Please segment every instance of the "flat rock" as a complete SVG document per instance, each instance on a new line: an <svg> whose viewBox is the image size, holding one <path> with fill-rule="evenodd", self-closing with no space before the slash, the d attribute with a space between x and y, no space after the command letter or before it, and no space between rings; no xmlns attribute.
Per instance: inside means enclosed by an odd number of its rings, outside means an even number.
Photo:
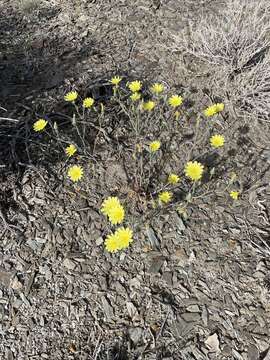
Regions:
<svg viewBox="0 0 270 360"><path fill-rule="evenodd" d="M210 336L206 339L205 344L209 350L209 352L213 352L218 353L220 352L219 341L218 336L215 332L214 334Z"/></svg>
<svg viewBox="0 0 270 360"><path fill-rule="evenodd" d="M143 333L143 329L139 327L137 327L129 329L128 334L129 332L129 336L131 340L135 345L139 343L142 338Z"/></svg>
<svg viewBox="0 0 270 360"><path fill-rule="evenodd" d="M76 266L76 263L75 263L71 260L67 258L63 261L63 264L66 268L70 270L74 270Z"/></svg>
<svg viewBox="0 0 270 360"><path fill-rule="evenodd" d="M180 316L185 320L183 321L190 322L197 322L201 321L201 317L200 314L196 313L185 313Z"/></svg>
<svg viewBox="0 0 270 360"><path fill-rule="evenodd" d="M23 285L22 284L17 277L16 275L12 280L10 284L10 287L15 290L19 290L22 289Z"/></svg>
<svg viewBox="0 0 270 360"><path fill-rule="evenodd" d="M188 306L187 306L186 310L189 312L193 313L197 313L200 312L200 309L198 305L190 305Z"/></svg>
<svg viewBox="0 0 270 360"><path fill-rule="evenodd" d="M0 270L0 284L1 282L4 286L9 287L10 285L11 279L13 275L11 272L7 272L2 270Z"/></svg>

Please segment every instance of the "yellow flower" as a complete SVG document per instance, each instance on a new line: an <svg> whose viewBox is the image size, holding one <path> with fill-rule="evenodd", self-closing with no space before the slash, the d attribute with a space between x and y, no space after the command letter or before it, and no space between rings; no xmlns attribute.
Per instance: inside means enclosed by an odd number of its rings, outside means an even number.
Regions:
<svg viewBox="0 0 270 360"><path fill-rule="evenodd" d="M218 148L223 146L225 141L224 136L220 135L213 135L210 139L210 143L213 148Z"/></svg>
<svg viewBox="0 0 270 360"><path fill-rule="evenodd" d="M143 109L147 111L149 111L153 110L153 109L155 106L156 105L154 101L148 101L144 103L143 104Z"/></svg>
<svg viewBox="0 0 270 360"><path fill-rule="evenodd" d="M167 191L164 191L160 193L158 197L159 197L159 199L162 203L166 203L165 204L170 202L172 198L172 193Z"/></svg>
<svg viewBox="0 0 270 360"><path fill-rule="evenodd" d="M110 81L111 84L115 86L118 86L122 79L122 77L118 76L114 76Z"/></svg>
<svg viewBox="0 0 270 360"><path fill-rule="evenodd" d="M129 90L133 92L137 92L142 88L142 84L141 81L135 80L137 81L133 81L129 83L128 84L128 88L131 89Z"/></svg>
<svg viewBox="0 0 270 360"><path fill-rule="evenodd" d="M81 166L74 165L70 167L68 171L68 175L70 179L74 182L76 182L82 178L83 174L83 170Z"/></svg>
<svg viewBox="0 0 270 360"><path fill-rule="evenodd" d="M47 121L43 119L40 119L36 121L33 125L33 127L34 131L39 132L43 130L46 126L47 125Z"/></svg>
<svg viewBox="0 0 270 360"><path fill-rule="evenodd" d="M70 144L67 148L66 146L65 153L66 153L68 157L70 157L75 154L77 150L75 146L72 144Z"/></svg>
<svg viewBox="0 0 270 360"><path fill-rule="evenodd" d="M239 192L237 191L231 191L230 193L230 197L234 200L238 200L239 194Z"/></svg>
<svg viewBox="0 0 270 360"><path fill-rule="evenodd" d="M196 161L188 161L185 167L185 175L191 179L191 180L196 181L201 179L203 173L204 167L202 164Z"/></svg>
<svg viewBox="0 0 270 360"><path fill-rule="evenodd" d="M173 107L177 107L181 105L183 101L183 98L181 96L177 95L173 95L169 98L168 102L170 106L171 105Z"/></svg>
<svg viewBox="0 0 270 360"><path fill-rule="evenodd" d="M125 213L124 209L120 203L119 199L116 197L110 197L105 200L104 200L102 204L101 211L103 214L107 215L111 223L114 225L121 223L124 219Z"/></svg>
<svg viewBox="0 0 270 360"><path fill-rule="evenodd" d="M218 104L214 104L210 106L204 110L204 114L206 117L210 117L224 110L224 104L222 103L216 103Z"/></svg>
<svg viewBox="0 0 270 360"><path fill-rule="evenodd" d="M149 144L149 148L151 152L156 152L158 149L159 151L159 149L161 145L160 141L154 141Z"/></svg>
<svg viewBox="0 0 270 360"><path fill-rule="evenodd" d="M133 242L132 235L133 237L133 232L130 228L126 228L122 227L118 229L117 229L115 233L118 243L118 249L120 250L128 248L128 246Z"/></svg>
<svg viewBox="0 0 270 360"><path fill-rule="evenodd" d="M180 177L177 175L172 173L172 175L171 173L168 177L168 183L171 184L176 184L180 181Z"/></svg>
<svg viewBox="0 0 270 360"><path fill-rule="evenodd" d="M83 106L84 108L88 108L92 107L94 103L94 99L90 97L86 98L83 100Z"/></svg>
<svg viewBox="0 0 270 360"><path fill-rule="evenodd" d="M137 92L134 92L131 96L130 94L130 99L134 102L140 99L141 98L141 94Z"/></svg>
<svg viewBox="0 0 270 360"><path fill-rule="evenodd" d="M114 225L119 224L123 222L125 214L124 208L120 205L121 206L114 207L110 210L108 216L109 220L113 226Z"/></svg>
<svg viewBox="0 0 270 360"><path fill-rule="evenodd" d="M113 253L119 250L119 242L116 236L116 234L109 234L105 240L105 249L109 252Z"/></svg>
<svg viewBox="0 0 270 360"><path fill-rule="evenodd" d="M108 235L106 239L105 240L105 249L109 252L115 252L119 250L125 249L133 242L132 235L133 237L133 232L130 228L126 228L122 227L115 231L115 233Z"/></svg>
<svg viewBox="0 0 270 360"><path fill-rule="evenodd" d="M163 92L164 90L164 86L162 84L158 83L154 83L150 89L150 90L153 94L157 95Z"/></svg>
<svg viewBox="0 0 270 360"><path fill-rule="evenodd" d="M106 215L108 216L111 210L116 207L120 207L121 205L119 199L116 197L108 197L108 198L104 200L101 206L101 212Z"/></svg>
<svg viewBox="0 0 270 360"><path fill-rule="evenodd" d="M72 102L76 100L78 96L78 93L75 91L74 91L67 93L64 97L65 101Z"/></svg>

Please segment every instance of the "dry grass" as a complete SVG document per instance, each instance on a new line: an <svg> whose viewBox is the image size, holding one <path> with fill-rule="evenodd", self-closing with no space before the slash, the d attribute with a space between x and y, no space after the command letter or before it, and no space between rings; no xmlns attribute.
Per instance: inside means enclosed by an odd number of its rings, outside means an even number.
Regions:
<svg viewBox="0 0 270 360"><path fill-rule="evenodd" d="M217 95L226 101L233 115L256 118L267 120L270 108L270 55L269 51L270 41L270 27L269 16L270 5L268 1L262 0L258 2L247 0L228 0L223 6L219 6L215 14L203 14L198 22L190 25L189 37L175 37L176 44L181 48L190 67L191 58L196 60L196 76L200 71L207 79L207 83L213 94Z"/></svg>

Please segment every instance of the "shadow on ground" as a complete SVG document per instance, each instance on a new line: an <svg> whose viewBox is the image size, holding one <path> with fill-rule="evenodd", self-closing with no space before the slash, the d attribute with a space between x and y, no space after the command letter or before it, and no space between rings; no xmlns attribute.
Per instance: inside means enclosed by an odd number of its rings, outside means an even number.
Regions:
<svg viewBox="0 0 270 360"><path fill-rule="evenodd" d="M98 56L98 45L93 35L82 37L78 40L78 34L75 35L69 32L63 34L58 31L59 19L61 12L59 8L53 6L41 7L30 14L26 14L20 9L13 8L7 2L0 6L0 11L2 15L0 19L0 152L0 172L14 168L21 164L40 164L40 154L36 153L31 155L29 151L29 140L32 144L40 142L39 136L31 131L33 121L42 116L50 116L41 101L36 101L44 94L56 98L54 89L58 89L63 85L69 86L69 78L73 82L80 72L79 64L91 56ZM43 33L44 23L55 24L49 26ZM61 122L62 118L56 115L57 119Z"/></svg>

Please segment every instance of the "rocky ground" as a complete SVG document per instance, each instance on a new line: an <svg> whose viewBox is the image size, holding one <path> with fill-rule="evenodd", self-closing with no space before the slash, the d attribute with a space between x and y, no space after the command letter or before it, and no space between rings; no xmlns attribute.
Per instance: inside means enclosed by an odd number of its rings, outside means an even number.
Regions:
<svg viewBox="0 0 270 360"><path fill-rule="evenodd" d="M38 3L34 9L27 9L19 2L4 0L0 3L0 185L0 308L1 358L9 360L40 359L60 360L65 359L168 359L200 360L209 359L266 360L270 358L270 279L269 210L270 205L268 123L255 128L240 126L235 119L227 119L227 126L232 129L231 164L240 164L241 172L239 183L244 193L235 205L228 199L214 198L210 195L197 201L186 222L173 210L161 214L148 226L143 227L141 234L128 251L116 256L103 252L104 220L99 212L100 202L113 190L122 191L122 198L128 195L121 187L127 183L127 175L115 149L99 150L99 164L82 191L76 191L60 175L64 162L49 160L44 149L32 155L27 152L26 141L35 144L36 139L28 136L32 122L41 114L66 111L62 99L67 90L75 87L81 94L97 91L100 98L107 104L100 83L117 73L127 77L166 82L167 86L186 91L194 85L174 44L175 35L188 33L188 24L203 14L216 11L219 1L128 1L124 0L84 1L58 0Z"/></svg>

